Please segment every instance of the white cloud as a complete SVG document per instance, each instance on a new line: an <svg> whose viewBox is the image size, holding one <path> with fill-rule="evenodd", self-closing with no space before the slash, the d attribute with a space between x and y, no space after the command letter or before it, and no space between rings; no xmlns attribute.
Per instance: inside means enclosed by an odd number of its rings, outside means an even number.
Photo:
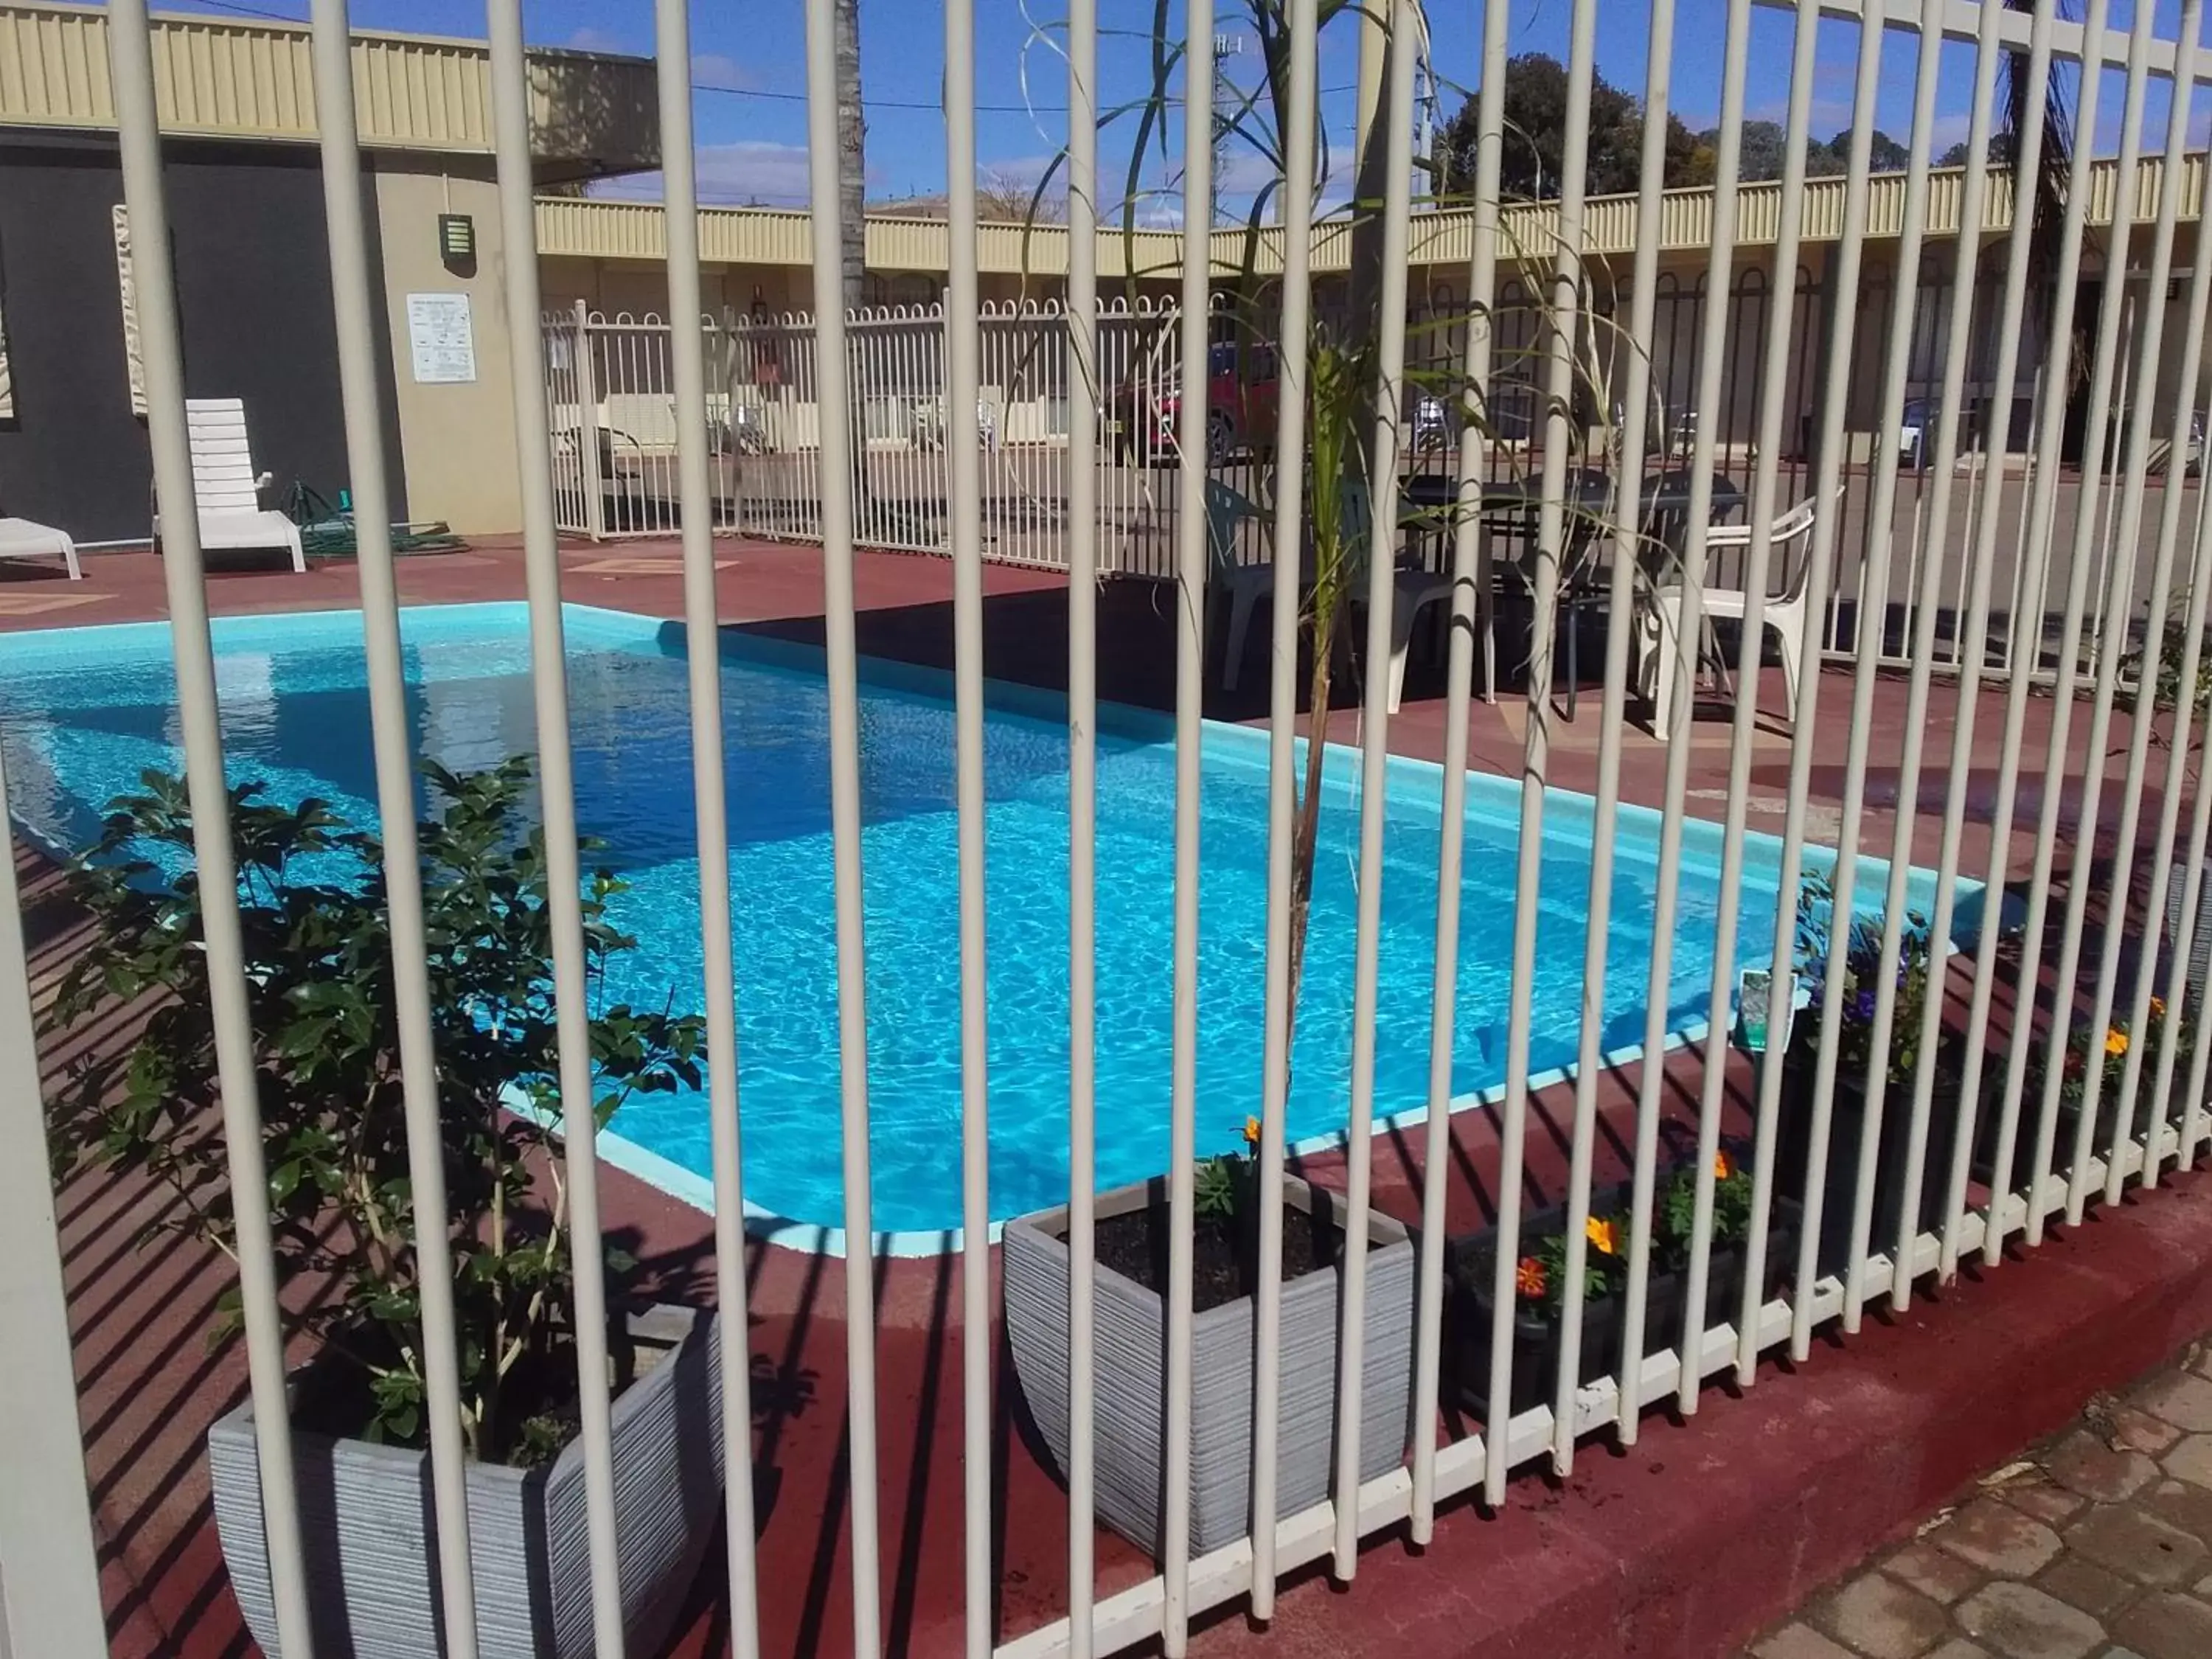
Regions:
<svg viewBox="0 0 2212 1659"><path fill-rule="evenodd" d="M1940 157L1954 147L1965 142L1969 135L1971 125L1970 112L1960 111L1936 115L1930 125L1931 135L1929 149L1931 159Z"/></svg>
<svg viewBox="0 0 2212 1659"><path fill-rule="evenodd" d="M809 171L805 147L757 141L701 145L695 154L699 196L703 202L727 204L755 204L777 207L805 207L809 200ZM611 179L593 187L593 194L627 199L660 200L665 193L662 175L656 170Z"/></svg>
<svg viewBox="0 0 2212 1659"><path fill-rule="evenodd" d="M691 64L692 81L702 88L740 91L758 89L760 78L730 55L717 52L694 54Z"/></svg>
<svg viewBox="0 0 2212 1659"><path fill-rule="evenodd" d="M610 53L621 53L630 51L624 41L609 31L586 25L574 30L564 44L569 48L579 51Z"/></svg>

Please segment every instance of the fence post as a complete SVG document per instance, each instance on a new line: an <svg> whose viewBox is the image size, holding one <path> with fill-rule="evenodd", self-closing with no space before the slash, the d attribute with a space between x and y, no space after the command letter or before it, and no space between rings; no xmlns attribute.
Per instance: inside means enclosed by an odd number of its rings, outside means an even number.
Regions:
<svg viewBox="0 0 2212 1659"><path fill-rule="evenodd" d="M0 1569L7 1577L0 1598L0 1659L12 1651L31 1659L96 1659L106 1648L82 1455L82 1436L33 1024L28 968L12 848L0 850L0 1398L9 1401L15 1427L0 1464ZM4 769L0 769L0 801L5 798Z"/></svg>
<svg viewBox="0 0 2212 1659"><path fill-rule="evenodd" d="M585 523L589 538L595 542L605 539L605 483L600 467L599 436L601 428L599 418L587 301L580 298L574 306L576 336L573 357L577 402L577 441L585 504Z"/></svg>

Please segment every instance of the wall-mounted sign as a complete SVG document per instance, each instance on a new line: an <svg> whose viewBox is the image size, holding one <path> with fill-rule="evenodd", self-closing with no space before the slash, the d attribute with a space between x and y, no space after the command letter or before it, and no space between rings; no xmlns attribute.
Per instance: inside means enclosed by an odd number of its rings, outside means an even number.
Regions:
<svg viewBox="0 0 2212 1659"><path fill-rule="evenodd" d="M422 384L471 383L477 379L469 295L465 293L422 293L406 295L413 379Z"/></svg>

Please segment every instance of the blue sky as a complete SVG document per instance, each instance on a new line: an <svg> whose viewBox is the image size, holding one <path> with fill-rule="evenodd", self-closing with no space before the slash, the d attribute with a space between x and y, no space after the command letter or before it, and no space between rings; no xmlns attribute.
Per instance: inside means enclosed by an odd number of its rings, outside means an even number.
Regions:
<svg viewBox="0 0 2212 1659"><path fill-rule="evenodd" d="M711 199L803 206L805 198L803 11L799 0L730 0L693 7L694 76L702 193ZM871 197L882 198L940 190L944 179L942 9L929 0L861 0L861 23ZM987 171L1026 181L1065 143L1065 67L1054 46L1066 0L977 0L979 153ZM531 0L525 16L532 43L650 53L653 23L649 0ZM1679 0L1669 101L1694 128L1711 125L1717 113L1728 0ZM1141 97L1146 83L1151 0L1100 0L1102 106ZM1486 0L1443 0L1431 7L1440 119L1449 118L1475 81ZM1786 108L1793 15L1762 4L1752 11L1747 106L1750 115L1781 120ZM1819 24L1812 131L1822 138L1849 124L1857 49L1856 27L1832 18ZM1633 0L1598 0L1597 51L1601 74L1640 93L1647 56L1648 9ZM356 26L473 36L483 33L483 8L466 0L354 0ZM1324 120L1334 138L1349 132L1356 63L1355 27L1347 17L1323 39ZM1876 124L1902 142L1909 133L1916 40L1894 32L1885 40ZM1565 56L1571 0L1513 0L1511 50ZM1970 42L1944 48L1935 146L1938 153L1965 135L1973 57ZM305 17L307 0L170 0L175 9ZM1119 198L1133 121L1126 116L1101 138L1104 198ZM2099 147L2116 148L2122 78L2116 70L2106 78ZM2168 100L2155 82L2146 105L2146 144L2161 142ZM2177 31L2181 0L2154 0L2154 31L2168 39ZM2197 143L2212 132L2212 91L2200 92L2191 127ZM1224 61L1231 80L1256 75L1249 46ZM1223 33L1236 34L1237 0L1216 0ZM2112 26L2130 23L2137 0L2112 0ZM1153 161L1144 182L1162 186L1172 165ZM1249 191L1253 162L1231 178ZM655 182L645 179L626 188L650 195Z"/></svg>

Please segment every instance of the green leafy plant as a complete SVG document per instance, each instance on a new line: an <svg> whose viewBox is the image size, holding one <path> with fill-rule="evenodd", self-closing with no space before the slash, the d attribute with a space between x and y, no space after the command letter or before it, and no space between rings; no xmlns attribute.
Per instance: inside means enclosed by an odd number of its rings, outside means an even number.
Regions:
<svg viewBox="0 0 2212 1659"><path fill-rule="evenodd" d="M1235 1222L1245 1210L1246 1200L1254 1185L1255 1158L1261 1133L1258 1119L1248 1118L1243 1131L1244 1150L1240 1153L1224 1153L1198 1162L1194 1173L1194 1210L1199 1219L1224 1224Z"/></svg>
<svg viewBox="0 0 2212 1659"><path fill-rule="evenodd" d="M2185 1076L2193 1054L2196 1021L2191 1012L2171 1020L2162 998L2152 997L2145 1029L2138 1034L2126 1017L2114 1018L2100 1034L2082 1027L2071 1030L2063 1063L2058 1097L2064 1106L2078 1108L2084 1101L2094 1056L2103 1073L2100 1086L2100 1115L2108 1117L2120 1097L2130 1054L2139 1042L2147 1046L2139 1063L2146 1087L2161 1063L2163 1049L2170 1041L2176 1046L2176 1071ZM2028 1098L2039 1098L2045 1074L2043 1047L2039 1042L2031 1051L2026 1092Z"/></svg>
<svg viewBox="0 0 2212 1659"><path fill-rule="evenodd" d="M275 1246L281 1276L328 1286L293 1316L352 1383L369 1437L417 1443L424 1438L421 1285L413 1240L418 1223L443 1228L453 1255L464 1434L475 1456L526 1462L549 1456L566 1434L558 1412L574 1395L572 1266L555 1130L561 1112L545 845L523 817L530 763L520 757L471 776L424 768L440 810L420 830L428 983L447 1187L447 1214L418 1218L410 1177L382 843L313 798L283 807L252 783L230 791L246 981ZM112 800L100 837L68 868L68 889L91 919L90 942L64 976L43 1024L51 1036L120 1006L144 1017L129 1042L100 1046L72 1066L53 1103L58 1157L136 1171L166 1187L173 1200L150 1230L179 1232L236 1253L228 1162L220 1133L216 1043L189 802L182 780L149 770L138 792ZM606 920L621 882L601 869L582 895L599 1124L633 1094L698 1085L703 1024L696 1018L603 1006L607 962L635 944Z"/></svg>
<svg viewBox="0 0 2212 1659"><path fill-rule="evenodd" d="M1562 1304L1568 1279L1568 1240L1563 1233L1545 1237L1518 1260L1515 1272L1517 1304L1544 1314L1557 1312ZM1625 1253L1630 1231L1625 1218L1592 1214L1584 1228L1583 1294L1586 1302L1610 1294L1625 1284L1627 1267Z"/></svg>
<svg viewBox="0 0 2212 1659"><path fill-rule="evenodd" d="M1848 919L1842 949L1832 950L1835 891L1830 876L1824 871L1806 877L1799 890L1795 969L1811 1000L1797 1018L1790 1046L1802 1056L1818 1054L1826 977L1832 971L1842 975L1842 989L1836 1037L1838 1077L1855 1080L1867 1075L1878 1004L1883 925L1881 916L1855 915ZM1919 1060L1918 1042L1930 983L1934 943L1926 917L1909 912L1900 930L1892 1021L1887 1048L1887 1080L1892 1085L1911 1085Z"/></svg>
<svg viewBox="0 0 2212 1659"><path fill-rule="evenodd" d="M1714 1244L1736 1243L1748 1236L1754 1197L1753 1177L1736 1156L1726 1149L1717 1151L1714 1160L1711 1239ZM1688 1260L1694 1239L1698 1169L1694 1162L1678 1168L1668 1179L1660 1198L1658 1243L1662 1256L1672 1265Z"/></svg>

